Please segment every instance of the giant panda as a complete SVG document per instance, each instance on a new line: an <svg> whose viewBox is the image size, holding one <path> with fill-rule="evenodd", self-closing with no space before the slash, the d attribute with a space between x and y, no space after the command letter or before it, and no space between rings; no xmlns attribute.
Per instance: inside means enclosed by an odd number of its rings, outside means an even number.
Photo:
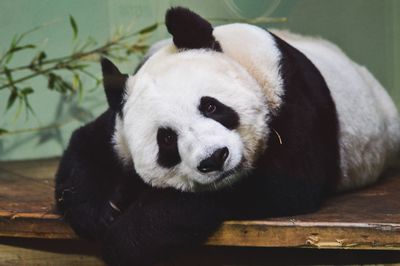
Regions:
<svg viewBox="0 0 400 266"><path fill-rule="evenodd" d="M269 217L301 214L317 210L325 198L335 192L358 188L375 182L400 144L400 122L395 106L384 89L368 70L352 61L335 45L322 39L307 37L284 31L268 31L251 25L238 23L215 27L198 15L180 6L167 10L165 24L172 38L156 44L134 75L122 74L112 62L104 58L101 62L105 88L109 109L94 121L76 130L61 160L56 177L56 206L79 236L103 241L104 260L111 265L150 265L187 246L201 244L225 219L259 219Z"/></svg>

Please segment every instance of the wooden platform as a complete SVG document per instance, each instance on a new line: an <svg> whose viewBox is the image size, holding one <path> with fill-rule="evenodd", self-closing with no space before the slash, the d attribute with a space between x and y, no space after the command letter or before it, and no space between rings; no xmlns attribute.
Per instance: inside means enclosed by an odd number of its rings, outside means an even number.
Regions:
<svg viewBox="0 0 400 266"><path fill-rule="evenodd" d="M252 247L310 247L332 249L400 250L400 168L393 168L379 183L359 191L336 196L327 201L325 205L319 212L307 215L252 221L226 221L214 235L210 237L206 245L211 246ZM38 160L11 162L0 162L0 242L14 238L59 239L55 241L78 239L70 228L54 210L53 193L54 175L58 162L58 158Z"/></svg>

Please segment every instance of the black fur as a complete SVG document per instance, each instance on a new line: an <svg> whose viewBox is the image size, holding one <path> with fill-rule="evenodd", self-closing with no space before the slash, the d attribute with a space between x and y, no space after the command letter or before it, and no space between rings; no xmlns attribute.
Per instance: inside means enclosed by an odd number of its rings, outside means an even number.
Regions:
<svg viewBox="0 0 400 266"><path fill-rule="evenodd" d="M114 209L109 203L111 200L122 212L133 199L135 195L135 189L139 190L141 182L139 178L131 178L136 176L134 171L122 167L113 150L111 143L116 113L109 110L94 121L76 130L73 134L67 149L64 153L59 166L56 176L56 182L55 195L57 207L64 215L65 220L70 223L73 229L81 236L92 239L99 239L104 234L105 230L114 219L118 217L120 213Z"/></svg>
<svg viewBox="0 0 400 266"><path fill-rule="evenodd" d="M117 113L122 114L123 99L125 84L128 78L128 75L122 74L114 64L109 60L105 58L101 58L101 62L103 77L103 83L108 103L111 109Z"/></svg>
<svg viewBox="0 0 400 266"><path fill-rule="evenodd" d="M157 134L157 141L159 149L157 162L163 167L170 168L176 165L181 162L181 160L177 144L177 139L178 137L175 131L169 128L159 128Z"/></svg>
<svg viewBox="0 0 400 266"><path fill-rule="evenodd" d="M279 38L274 36L276 42L283 56L281 60L281 74L284 78L284 92L283 103L279 111L269 123L271 132L266 151L258 161L252 178L257 179L256 182L248 184L249 195L254 195L253 199L255 210L265 209L271 215L290 215L313 211L318 209L323 199L335 188L337 181L340 176L338 133L339 129L336 110L332 97L324 79L318 70L305 55ZM277 136L279 134L282 144Z"/></svg>
<svg viewBox="0 0 400 266"><path fill-rule="evenodd" d="M236 129L239 125L239 117L236 111L230 107L225 105L216 99L212 97L205 96L201 98L199 107L198 108L203 115L216 121L220 123L229 129ZM209 112L208 107L211 105L216 107L213 112Z"/></svg>
<svg viewBox="0 0 400 266"><path fill-rule="evenodd" d="M180 49L209 49L221 52L222 50L220 44L217 42L212 34L213 28L211 24L207 21L195 13L194 13L188 9L180 7L175 7L169 9L166 14L165 23L169 33L173 36L173 41L176 47Z"/></svg>
<svg viewBox="0 0 400 266"><path fill-rule="evenodd" d="M84 237L101 240L104 246L103 252L105 261L110 265L150 265L188 246L201 244L225 219L247 219L262 218L281 215L292 215L316 210L340 176L338 140L338 123L335 107L325 81L312 63L299 51L275 37L277 43L282 53L281 69L284 80L284 99L279 111L268 123L271 129L266 152L260 156L254 172L242 181L225 190L205 193L185 193L170 189L156 189L144 184L136 173L133 166L122 165L114 152L111 142L118 108L111 108L93 122L75 131L60 163L56 178L56 193L57 207L78 234ZM104 73L117 73L107 64ZM240 121L234 123L229 122L228 127L234 128ZM275 131L281 137L282 145L275 135ZM110 201L119 208L113 208ZM110 106L115 102L109 100Z"/></svg>
<svg viewBox="0 0 400 266"><path fill-rule="evenodd" d="M217 229L224 219L228 217L229 208L226 207L223 200L218 200L218 195L211 193L185 193L170 189L159 190L153 189L148 189L147 193L143 193L139 200L135 201L130 207L110 228L104 241L105 261L111 265L151 265L163 258L174 255L177 250L182 250L188 247L199 245L205 241L210 233Z"/></svg>

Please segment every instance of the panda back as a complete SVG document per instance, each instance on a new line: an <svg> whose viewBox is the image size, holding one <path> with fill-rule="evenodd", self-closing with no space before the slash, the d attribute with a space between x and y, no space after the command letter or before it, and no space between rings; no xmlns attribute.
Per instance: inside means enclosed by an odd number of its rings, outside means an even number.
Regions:
<svg viewBox="0 0 400 266"><path fill-rule="evenodd" d="M359 65L346 56L337 46L323 39L308 37L284 31L273 30L272 32L307 56L319 70L327 83L337 110L339 125L339 142L342 176L338 186L340 190L352 189L372 183L377 179L388 161L397 150L400 142L400 124L397 109L386 91L371 73L364 67Z"/></svg>

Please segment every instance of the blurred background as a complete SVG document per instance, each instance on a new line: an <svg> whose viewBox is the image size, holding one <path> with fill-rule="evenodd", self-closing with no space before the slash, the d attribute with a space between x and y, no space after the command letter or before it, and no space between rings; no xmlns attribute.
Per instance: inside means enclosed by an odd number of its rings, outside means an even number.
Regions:
<svg viewBox="0 0 400 266"><path fill-rule="evenodd" d="M159 1L121 0L73 0L63 1L41 0L2 0L0 4L0 160L11 160L60 156L67 143L72 131L102 113L107 107L100 79L99 54L110 56L123 72L132 73L149 45L158 40L168 37L163 21L167 7L180 5L190 8L210 20L215 25L237 21L254 22L265 28L283 28L300 33L325 38L337 44L355 61L366 66L376 76L400 107L400 1L396 0L236 0L207 1L184 0Z"/></svg>

